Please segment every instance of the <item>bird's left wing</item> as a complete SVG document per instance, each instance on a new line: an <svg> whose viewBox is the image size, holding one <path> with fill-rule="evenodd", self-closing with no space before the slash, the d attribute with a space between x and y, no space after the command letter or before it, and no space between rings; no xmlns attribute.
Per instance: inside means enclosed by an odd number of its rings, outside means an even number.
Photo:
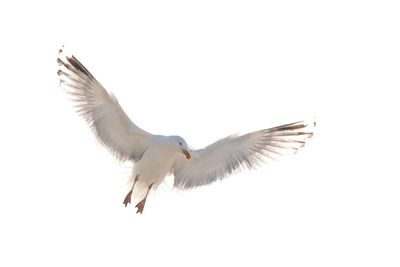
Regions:
<svg viewBox="0 0 400 267"><path fill-rule="evenodd" d="M131 160L138 161L151 143L152 135L136 126L129 118L119 104L115 96L108 93L105 89L81 63L72 55L66 55L61 48L58 59L59 67L58 73L61 85L75 103L78 112L87 122L100 142L119 160Z"/></svg>
<svg viewBox="0 0 400 267"><path fill-rule="evenodd" d="M312 128L316 122L307 123L302 121L254 132L239 136L232 136L219 140L203 149L191 151L192 159L187 161L184 157L180 157L175 161L172 172L174 173L174 186L183 189L187 189L198 186L209 184L215 181L223 178L236 171L243 169L253 169L259 165L267 159L275 159L281 156L293 154L305 144L306 140L312 136Z"/></svg>

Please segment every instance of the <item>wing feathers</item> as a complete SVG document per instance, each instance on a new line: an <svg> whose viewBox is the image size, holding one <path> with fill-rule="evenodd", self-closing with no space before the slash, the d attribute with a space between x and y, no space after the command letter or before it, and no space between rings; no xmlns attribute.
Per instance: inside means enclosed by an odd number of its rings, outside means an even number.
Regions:
<svg viewBox="0 0 400 267"><path fill-rule="evenodd" d="M191 151L192 157L191 162L181 158L176 161L174 167L174 176L175 174L174 186L179 188L186 189L211 183L243 169L252 169L257 167L268 160L276 160L285 155L295 154L298 150L304 146L306 142L313 134L311 130L315 123L308 124L302 121L300 121L246 134L241 136L231 136L220 140L200 150Z"/></svg>
<svg viewBox="0 0 400 267"><path fill-rule="evenodd" d="M103 87L75 56L67 56L61 48L57 61L59 65L57 73L60 79L60 86L65 89L69 97L74 103L77 112L89 125L100 142L109 149L111 153L121 160L139 160L151 142L152 135L144 131L135 125L129 118L120 106L116 97L106 91Z"/></svg>

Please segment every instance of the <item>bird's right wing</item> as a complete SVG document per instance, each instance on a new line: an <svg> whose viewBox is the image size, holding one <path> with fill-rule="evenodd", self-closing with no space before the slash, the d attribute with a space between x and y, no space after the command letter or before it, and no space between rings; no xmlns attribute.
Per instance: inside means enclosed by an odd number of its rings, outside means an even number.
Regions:
<svg viewBox="0 0 400 267"><path fill-rule="evenodd" d="M263 163L266 159L276 159L281 156L293 154L305 145L306 140L313 135L312 129L316 123L297 122L254 132L239 136L231 136L217 141L203 149L190 151L193 159L187 160L182 156L175 161L172 172L174 173L174 186L183 189L187 189L198 186L209 184L217 180L222 179L230 174L243 168L252 169Z"/></svg>
<svg viewBox="0 0 400 267"><path fill-rule="evenodd" d="M85 120L91 128L100 142L119 160L139 160L148 147L152 139L152 135L136 126L129 118L119 104L115 96L108 93L105 89L93 76L73 55L69 56L64 53L61 48L59 52L59 57L57 61L59 64L58 74L61 86L73 100L78 112Z"/></svg>

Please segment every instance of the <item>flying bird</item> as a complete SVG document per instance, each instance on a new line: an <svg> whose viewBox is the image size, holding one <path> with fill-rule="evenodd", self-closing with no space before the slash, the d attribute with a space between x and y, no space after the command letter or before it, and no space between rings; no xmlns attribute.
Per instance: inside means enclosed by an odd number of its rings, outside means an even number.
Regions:
<svg viewBox="0 0 400 267"><path fill-rule="evenodd" d="M137 212L142 214L149 192L156 189L170 173L174 178L174 187L181 189L188 189L208 184L224 178L235 172L245 169L252 169L269 160L274 160L283 155L295 154L313 134L314 121L310 122L301 121L261 130L241 135L233 135L219 140L202 149L191 149L183 138L179 136L169 136L152 134L140 128L132 122L120 105L116 97L105 89L95 78L78 60L75 56L65 53L62 47L59 51L58 64L58 74L61 86L73 101L78 112L88 124L101 144L103 144L119 161L130 161L134 163L130 180L130 189L123 201L125 206L131 203L132 198L141 200L136 204Z"/></svg>

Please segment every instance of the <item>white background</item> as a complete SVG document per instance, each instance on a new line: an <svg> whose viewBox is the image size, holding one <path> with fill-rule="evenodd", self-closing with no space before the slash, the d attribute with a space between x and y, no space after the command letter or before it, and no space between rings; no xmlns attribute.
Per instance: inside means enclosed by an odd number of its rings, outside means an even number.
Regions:
<svg viewBox="0 0 400 267"><path fill-rule="evenodd" d="M0 266L396 266L400 265L399 170L399 106L400 40L400 10L394 1L204 1L92 1L3 1L0 5L0 121L1 125L0 140ZM171 189L172 178L149 198L143 216L136 215L134 207L123 208L122 202L126 192L125 182L130 173L130 164L120 164L96 142L87 126L74 112L64 93L58 86L56 71L57 50L64 44L69 47L106 88L115 93L132 120L151 133L180 134L191 145L199 148L229 134L246 132L315 117L318 123L314 137L298 155L255 171L243 173L209 186L186 192Z"/></svg>

